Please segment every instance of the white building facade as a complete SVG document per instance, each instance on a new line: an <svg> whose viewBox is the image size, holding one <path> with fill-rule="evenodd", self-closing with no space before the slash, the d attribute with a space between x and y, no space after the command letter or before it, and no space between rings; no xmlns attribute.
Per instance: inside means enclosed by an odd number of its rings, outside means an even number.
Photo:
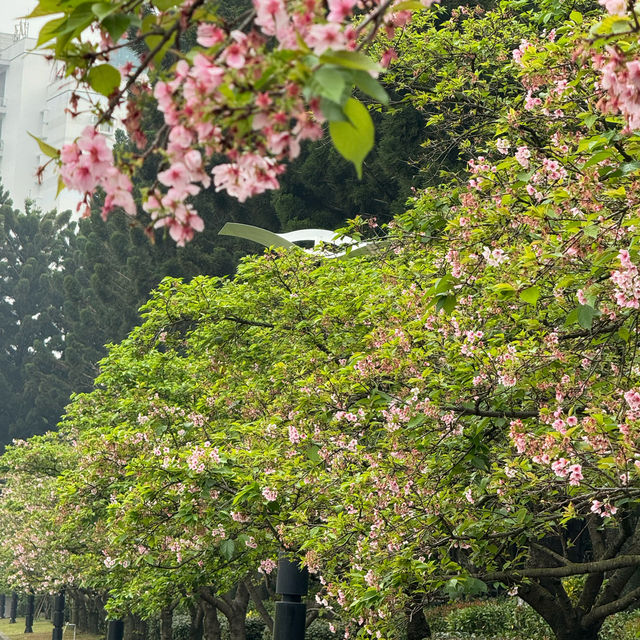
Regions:
<svg viewBox="0 0 640 640"><path fill-rule="evenodd" d="M58 189L58 176L50 164L38 180L38 169L50 159L41 153L37 143L29 134L33 134L57 149L77 138L86 126L95 122L95 117L89 112L73 117L68 110L70 98L76 84L68 79L62 80L57 76L54 64L47 60L43 51L35 51L36 40L29 37L26 23L18 24L14 34L0 34L0 179L4 188L8 190L16 208L22 209L26 200L30 200L42 211L71 209L74 213L81 197L79 193L65 189L56 197ZM112 130L105 126L101 132L112 138ZM81 111L89 108L88 100L79 106ZM99 96L84 94L94 101L99 100Z"/></svg>

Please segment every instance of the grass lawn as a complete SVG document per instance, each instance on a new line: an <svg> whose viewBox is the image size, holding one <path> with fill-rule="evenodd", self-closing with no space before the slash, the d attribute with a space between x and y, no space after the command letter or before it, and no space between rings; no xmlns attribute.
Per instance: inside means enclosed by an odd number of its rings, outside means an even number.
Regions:
<svg viewBox="0 0 640 640"><path fill-rule="evenodd" d="M8 618L4 619L0 619L0 632L12 640L51 640L53 626L51 622L47 620L36 620L33 624L33 633L29 634L24 634L25 624L25 617L17 618L15 624L10 624ZM79 632L75 635L76 640L99 640L102 636ZM63 640L74 640L74 631L73 627L67 627L64 632L63 636Z"/></svg>

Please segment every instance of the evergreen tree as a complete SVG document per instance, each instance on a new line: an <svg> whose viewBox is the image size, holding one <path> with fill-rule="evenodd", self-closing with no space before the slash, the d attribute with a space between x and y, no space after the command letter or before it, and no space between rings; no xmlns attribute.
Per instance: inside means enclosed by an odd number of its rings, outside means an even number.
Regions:
<svg viewBox="0 0 640 640"><path fill-rule="evenodd" d="M2 284L2 295L0 299L0 444L5 444L13 438L22 438L54 428L69 397L68 367L65 358L65 326L63 310L63 296L64 258L75 243L74 223L70 222L70 213L42 213L28 203L24 212L14 210L6 191L0 188L0 280Z"/></svg>

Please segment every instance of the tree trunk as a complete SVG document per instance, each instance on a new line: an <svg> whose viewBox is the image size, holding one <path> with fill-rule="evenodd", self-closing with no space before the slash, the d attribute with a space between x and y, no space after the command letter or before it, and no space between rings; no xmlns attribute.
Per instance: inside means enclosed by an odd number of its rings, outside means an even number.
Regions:
<svg viewBox="0 0 640 640"><path fill-rule="evenodd" d="M582 628L578 623L569 628L557 629L553 629L557 640L598 640L598 635L602 625L593 626L587 629Z"/></svg>
<svg viewBox="0 0 640 640"><path fill-rule="evenodd" d="M15 624L16 622L17 611L18 603L18 594L14 591L11 598L10 613L10 624Z"/></svg>
<svg viewBox="0 0 640 640"><path fill-rule="evenodd" d="M229 623L230 640L246 640L246 611L244 612L239 612L228 619Z"/></svg>
<svg viewBox="0 0 640 640"><path fill-rule="evenodd" d="M100 633L100 610L99 604L96 598L89 598L87 609L87 629L89 633L97 635Z"/></svg>
<svg viewBox="0 0 640 640"><path fill-rule="evenodd" d="M25 629L24 633L27 634L33 633L33 625L35 602L35 596L33 593L29 593L27 597L27 603L25 619Z"/></svg>
<svg viewBox="0 0 640 640"><path fill-rule="evenodd" d="M204 614L200 602L198 605L190 604L189 607L191 620L190 629L190 640L202 640L203 636L203 622Z"/></svg>
<svg viewBox="0 0 640 640"><path fill-rule="evenodd" d="M79 619L79 609L77 597L73 596L71 597L70 616L70 623L76 626L76 629L80 630Z"/></svg>
<svg viewBox="0 0 640 640"><path fill-rule="evenodd" d="M124 633L123 640L146 640L147 636L147 623L139 617L131 615L133 616L127 616L124 621Z"/></svg>
<svg viewBox="0 0 640 640"><path fill-rule="evenodd" d="M173 612L173 608L168 607L163 609L160 614L160 640L172 640L172 632Z"/></svg>
<svg viewBox="0 0 640 640"><path fill-rule="evenodd" d="M221 628L217 613L217 608L213 605L203 599L201 602L201 606L203 613L203 640L220 640L221 636Z"/></svg>
<svg viewBox="0 0 640 640"><path fill-rule="evenodd" d="M407 640L424 640L427 638L431 638L431 630L427 620L426 620L423 608L410 613L407 619L408 622L407 627Z"/></svg>
<svg viewBox="0 0 640 640"><path fill-rule="evenodd" d="M557 640L596 640L604 620L599 621L587 627L583 627L581 623L584 614L570 602L559 580L554 579L545 581L544 587L534 582L519 587L518 595L530 605L550 626Z"/></svg>
<svg viewBox="0 0 640 640"><path fill-rule="evenodd" d="M76 611L77 619L78 631L84 632L88 632L88 626L87 609L84 596L81 594L77 594L79 595L74 595L74 601L76 604Z"/></svg>
<svg viewBox="0 0 640 640"><path fill-rule="evenodd" d="M250 597L248 589L244 581L239 581L237 587L218 597L215 597L213 601L220 611L224 614L228 621L229 625L230 640L246 640L246 619ZM204 597L205 594L201 591L204 599L209 599Z"/></svg>

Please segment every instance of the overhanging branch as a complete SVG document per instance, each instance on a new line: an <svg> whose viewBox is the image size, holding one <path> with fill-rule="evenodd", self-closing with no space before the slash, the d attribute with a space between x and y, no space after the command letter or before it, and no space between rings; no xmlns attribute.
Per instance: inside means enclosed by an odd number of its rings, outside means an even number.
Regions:
<svg viewBox="0 0 640 640"><path fill-rule="evenodd" d="M472 576L485 581L499 581L512 582L527 578L557 578L611 571L627 567L640 566L640 554L622 555L610 559L583 563L571 563L563 566L549 567L535 567L483 573L471 574Z"/></svg>
<svg viewBox="0 0 640 640"><path fill-rule="evenodd" d="M459 415L470 415L482 417L511 418L525 418L538 417L539 413L537 410L523 411L501 410L485 410L477 408L473 408L458 406L445 406L441 408L445 411L451 411Z"/></svg>

